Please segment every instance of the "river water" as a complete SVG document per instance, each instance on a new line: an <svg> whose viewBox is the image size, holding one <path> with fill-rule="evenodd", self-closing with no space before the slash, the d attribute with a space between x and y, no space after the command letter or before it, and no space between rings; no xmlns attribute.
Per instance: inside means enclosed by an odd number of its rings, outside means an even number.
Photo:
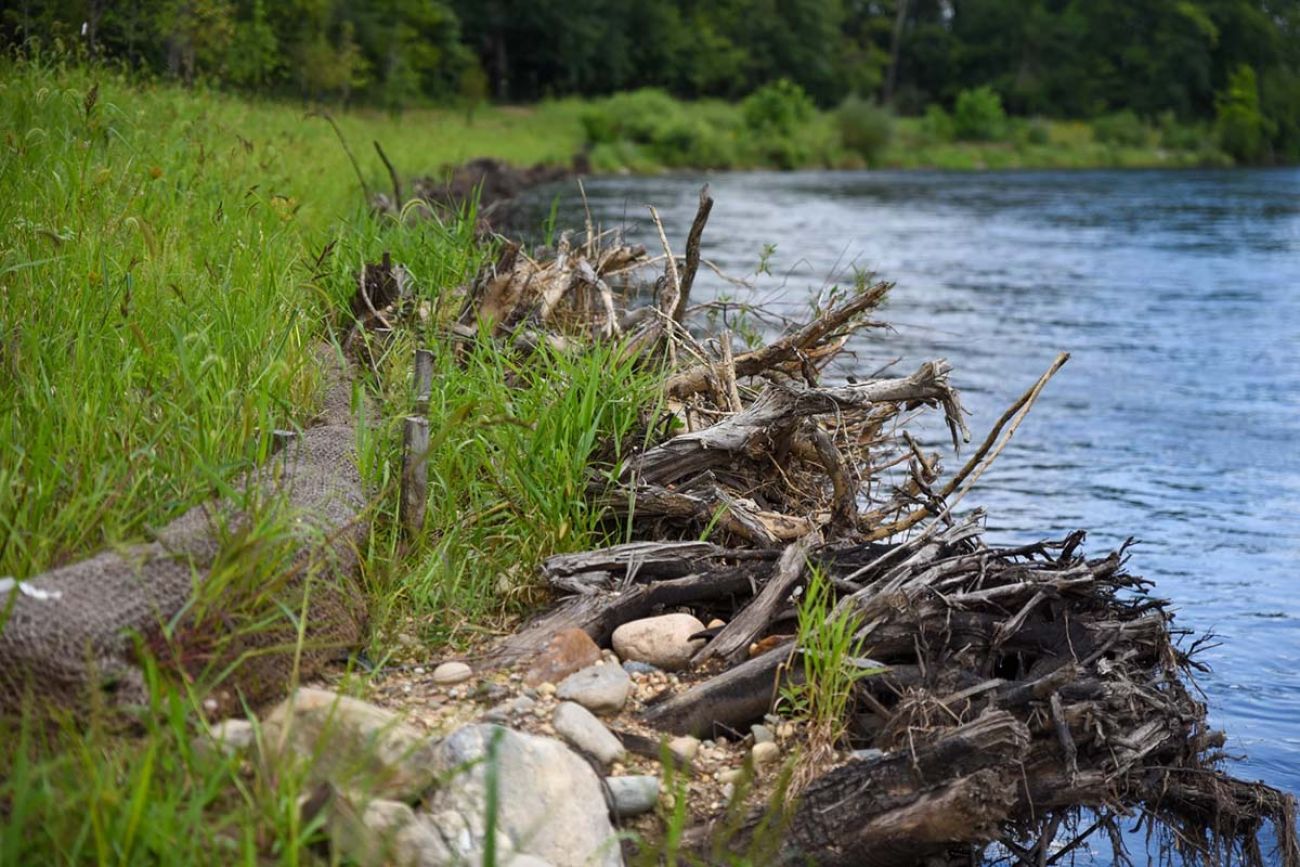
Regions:
<svg viewBox="0 0 1300 867"><path fill-rule="evenodd" d="M924 359L943 355L953 362L976 444L1003 409L1029 386L1060 350L1072 353L1008 448L964 504L987 506L991 541L1025 541L1087 528L1089 552L1098 554L1136 535L1130 569L1156 581L1156 593L1174 601L1181 625L1216 632L1221 643L1202 657L1214 670L1201 678L1215 723L1228 731L1230 751L1243 754L1233 773L1300 793L1300 313L1300 170L968 173L912 172L712 174L708 178L716 203L705 237L704 256L732 276L753 276L766 244L776 246L752 289L739 288L702 270L693 301L724 295L802 317L813 294L863 268L897 284L883 313L896 332L870 334L854 342L855 367L864 375L901 356L894 372L907 373ZM595 222L659 250L645 205L657 206L675 250L682 252L703 176L587 179L585 189ZM570 187L534 193L538 221L559 195L559 225L582 225L582 203Z"/></svg>

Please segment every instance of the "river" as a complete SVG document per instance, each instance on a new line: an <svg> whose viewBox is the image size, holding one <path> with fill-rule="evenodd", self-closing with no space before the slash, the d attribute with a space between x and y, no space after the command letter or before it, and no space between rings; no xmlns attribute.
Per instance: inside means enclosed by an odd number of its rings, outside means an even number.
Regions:
<svg viewBox="0 0 1300 867"><path fill-rule="evenodd" d="M703 271L693 300L724 295L802 317L814 292L863 268L897 284L883 313L896 333L872 332L853 343L858 371L866 374L900 356L900 375L931 356L949 357L966 401L975 442L1062 349L1073 358L1049 386L1007 450L965 502L988 508L989 539L1011 543L1088 529L1088 551L1099 554L1135 535L1130 569L1156 581L1156 594L1174 601L1181 625L1218 634L1220 643L1200 658L1214 669L1198 679L1209 698L1213 722L1227 730L1236 774L1300 793L1300 351L1300 170L966 173L912 172L709 174L716 203L705 237L704 256L730 275L752 277L766 245L775 245L764 274L745 290ZM657 206L675 250L682 252L703 176L588 179L584 185L594 220L658 251L659 245L645 205ZM560 225L582 225L582 201L570 187L533 193L538 222L558 194Z"/></svg>

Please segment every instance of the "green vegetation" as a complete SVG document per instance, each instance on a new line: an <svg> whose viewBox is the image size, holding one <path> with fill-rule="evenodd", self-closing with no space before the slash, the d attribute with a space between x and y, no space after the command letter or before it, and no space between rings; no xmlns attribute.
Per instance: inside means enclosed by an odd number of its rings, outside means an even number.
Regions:
<svg viewBox="0 0 1300 867"><path fill-rule="evenodd" d="M855 611L837 607L835 594L829 580L818 569L811 569L802 597L798 600L796 646L800 648L803 673L803 680L783 686L781 696L783 710L806 723L806 753L799 763L796 782L807 782L825 770L827 760L841 744L846 734L846 709L854 694L854 685L864 678L881 673L885 669L870 664L863 656L862 642L854 636L862 622Z"/></svg>
<svg viewBox="0 0 1300 867"><path fill-rule="evenodd" d="M1264 0L897 0L850 4L835 0L726 0L704 4L690 0L315 0L147 0L123 5L84 0L12 4L0 14L0 44L58 43L93 57L109 58L190 83L208 82L245 91L346 105L362 104L397 112L419 105L457 106L469 120L489 95L502 102L589 97L653 87L681 99L739 101L787 80L825 110L856 96L910 119L937 105L954 117L959 138L1000 140L994 96L1010 117L1084 121L1124 114L1153 125L1168 112L1179 124L1219 123L1223 150L1242 162L1300 161L1300 5ZM749 165L754 158L743 148L731 155L725 144L734 128L704 135L684 126L677 132L700 150L691 165L722 165L710 136L719 137L726 164ZM786 136L761 157L765 165L809 164L822 158L815 141ZM606 162L635 166L639 154L628 152ZM874 163L855 142L847 149ZM689 149L673 145L674 159Z"/></svg>
<svg viewBox="0 0 1300 867"><path fill-rule="evenodd" d="M852 96L832 112L819 111L795 85L786 80L765 87L738 105L712 101L680 102L658 90L635 91L588 103L581 116L593 169L606 172L624 170L639 172L685 168L913 168L968 169L1221 166L1233 164L1209 124L1182 124L1169 113L1150 123L1127 111L1105 116L1091 122L1006 117L997 93L985 87L962 93L953 115L933 104L922 118L898 117L871 101Z"/></svg>
<svg viewBox="0 0 1300 867"><path fill-rule="evenodd" d="M138 541L266 456L272 429L308 422L319 403L320 375L310 355L346 310L359 265L389 251L412 270L418 302L440 317L455 313L442 299L494 251L474 240L474 216L406 223L368 213L345 154L328 125L293 108L251 104L207 91L131 83L103 70L6 61L0 69L0 190L0 307L0 574L25 577L116 544ZM401 540L395 525L399 436L391 423L357 433L361 467L376 492L373 530L362 556L376 659L402 644L393 633L419 637L423 654L524 610L533 598L534 564L552 552L594 546L606 538L586 504L584 465L615 465L638 406L649 400L649 381L605 350L569 358L544 353L518 369L506 355L480 347L461 365L441 351L430 413L436 436L430 461L432 502L427 531L415 540ZM0 863L315 863L321 829L298 818L298 779L195 748L212 673L187 669L193 681L163 675L161 662L148 671L149 707L140 709L137 731L123 731L121 716L99 711L46 724L33 717L0 722ZM224 536L212 591L222 593L223 626L253 629L302 625L267 589L285 572L283 521L259 512L249 526ZM574 106L556 105L525 114L485 110L469 132L458 114L410 114L401 122L367 114L339 119L353 142L382 139L400 166L427 166L463 156L459 132L488 139L523 123L581 129ZM407 334L377 360L380 418L392 419L409 408L406 380L414 335ZM560 134L534 144L516 136L494 142L500 155L529 160L567 152ZM372 158L365 168L378 186L383 170Z"/></svg>

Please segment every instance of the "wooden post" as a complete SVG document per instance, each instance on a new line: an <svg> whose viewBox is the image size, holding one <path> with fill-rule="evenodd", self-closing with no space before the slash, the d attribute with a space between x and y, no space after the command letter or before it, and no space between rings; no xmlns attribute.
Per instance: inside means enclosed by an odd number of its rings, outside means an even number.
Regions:
<svg viewBox="0 0 1300 867"><path fill-rule="evenodd" d="M401 515L403 523L410 533L417 533L423 528L427 498L427 454L429 447L429 421L422 417L410 416L405 419L404 430L401 494Z"/></svg>
<svg viewBox="0 0 1300 867"><path fill-rule="evenodd" d="M406 418L404 423L403 468L401 486L401 514L404 525L411 534L417 533L423 528L427 501L427 454L429 447L429 423L427 417L432 385L433 359L431 351L424 349L416 349L414 362L415 415Z"/></svg>
<svg viewBox="0 0 1300 867"><path fill-rule="evenodd" d="M417 415L427 417L431 393L433 369L433 360L432 351L425 349L416 349L415 354L414 379L415 403L415 411Z"/></svg>

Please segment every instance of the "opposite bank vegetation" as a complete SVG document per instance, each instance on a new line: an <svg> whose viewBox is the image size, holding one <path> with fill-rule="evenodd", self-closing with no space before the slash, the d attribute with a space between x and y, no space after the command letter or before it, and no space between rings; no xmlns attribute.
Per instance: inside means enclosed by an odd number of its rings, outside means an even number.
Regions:
<svg viewBox="0 0 1300 867"><path fill-rule="evenodd" d="M555 555L582 555L645 533L616 503L592 496L593 467L615 486L625 463L692 481L683 492L632 491L658 502L675 531L717 543L719 569L769 557L777 540L815 545L797 509L825 504L850 542L867 546L945 511L934 458L887 423L913 401L940 404L958 431L962 416L942 365L881 386L883 411L808 424L843 398L812 386L846 318L782 353L696 369L673 324L650 334L682 378L674 399L704 397L687 409L667 402L663 366L643 363L627 343L600 338L572 353L548 334L572 329L608 338L611 319L599 293L563 327L541 328L526 363L479 318L483 295L453 296L456 287L488 287L498 242L479 236L471 211L430 219L378 217L358 202L350 167L327 126L294 112L169 89L135 89L79 70L7 67L0 99L5 138L0 222L10 228L0 248L0 574L20 580L142 543L166 544L171 519L221 499L252 517L218 524L205 578L184 614L129 642L139 677L99 683L49 724L30 711L5 717L0 761L0 860L4 863L313 863L322 858L323 829L300 809L305 770L271 772L193 747L209 713L239 706L229 661L290 630L290 682L303 662L327 660L329 645L307 645L314 622L279 593L295 586L299 527L235 482L295 439L350 416L365 525L343 520L326 539L346 538L364 628L351 639L379 666L451 653L508 630L563 588L620 580L607 569L571 568L556 581ZM1095 621L1115 629L1113 642L1095 635L1097 663L1121 641L1135 652L1114 663L1132 693L1124 772L1140 767L1148 745L1165 743L1143 714L1195 727L1205 712L1180 686L1190 659L1170 645L1159 604L1114 593L1142 586L1119 570L1119 559L1076 560L1078 542L980 557L960 524L935 531L940 544L898 548L901 564L827 560L828 579L845 599L871 587L855 583L882 565L917 623L892 623L900 635L946 621L928 587L961 591L977 632L993 623L990 600L1014 599L1014 618L985 636L995 647L1042 623L1052 595L1086 586ZM821 475L773 482L790 514L736 502L735 479L699 456L698 438L675 436L681 416L781 423ZM344 389L319 357L320 342L358 318L383 325L378 299L357 307L358 271L381 258L401 264L410 281L406 309L417 326L392 329L379 348L352 347L357 379ZM404 533L400 519L401 419L415 408L407 377L414 348L437 346L432 391L420 401L433 429L427 448L428 507L419 533ZM1205 765L1214 786L1179 789L1198 809L1179 830L1249 847L1260 812L1283 819L1284 857L1295 859L1288 802L1261 791L1253 807ZM883 437L905 476L881 513L860 515L844 483L844 461L871 453ZM1039 720L1043 745L1068 742L1056 729L1108 693L1084 677L1081 694ZM996 672L1018 688L998 697L1010 706L1066 684L1011 665ZM735 378L773 372L812 389L789 407ZM984 734L1007 761L1029 744L1027 723L1001 717ZM1106 789L1106 757L1085 741L1065 770ZM924 729L942 730L953 707L918 693L908 712ZM827 300L826 310L865 314L882 292L863 286ZM397 164L418 164L421 143L384 142ZM1173 756L1194 763L1213 754L1213 736ZM923 668L939 659L902 641L896 650ZM733 612L766 628L775 590L766 605ZM808 643L823 635L807 607L797 630ZM320 464L313 475L350 486L350 472ZM473 313L450 343L436 339L465 309ZM19 588L10 585L0 625L18 610ZM515 325L531 323L535 308L506 307ZM666 285L683 285L672 259L660 262ZM875 598L865 615L890 617L891 600ZM1040 560L1041 588L1016 559ZM664 713L690 716L701 702L684 700ZM923 756L937 768L953 766L938 747ZM955 684L963 702L980 694L979 684ZM738 588L753 578L746 567L725 579ZM85 662L51 635L51 651Z"/></svg>

